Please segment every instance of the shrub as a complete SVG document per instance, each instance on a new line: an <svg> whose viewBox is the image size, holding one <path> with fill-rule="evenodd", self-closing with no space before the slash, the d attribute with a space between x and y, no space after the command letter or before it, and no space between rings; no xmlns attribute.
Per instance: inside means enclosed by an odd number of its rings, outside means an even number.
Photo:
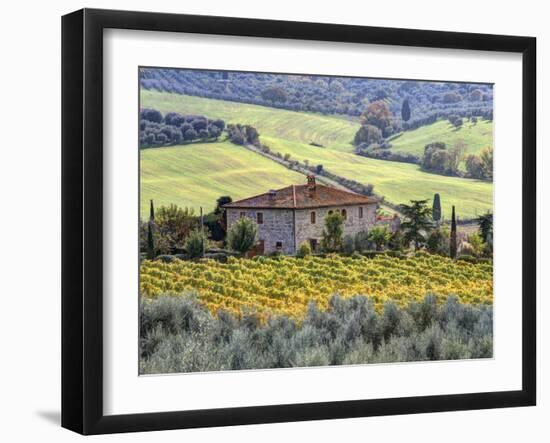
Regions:
<svg viewBox="0 0 550 443"><path fill-rule="evenodd" d="M173 253L177 248L181 247L192 229L196 227L198 220L194 213L193 209L185 208L181 208L175 205L161 206L156 210L155 219L156 231L158 231L159 241L165 245L163 249ZM159 249L158 242L154 241L157 245L157 249Z"/></svg>
<svg viewBox="0 0 550 443"><path fill-rule="evenodd" d="M168 125L172 125L178 127L180 127L185 121L185 117L182 115L174 112L170 112L166 114L164 118L164 122Z"/></svg>
<svg viewBox="0 0 550 443"><path fill-rule="evenodd" d="M357 132L354 137L353 144L357 146L364 143L368 146L369 145L382 142L383 138L382 131L377 127L370 124L366 124L361 126Z"/></svg>
<svg viewBox="0 0 550 443"><path fill-rule="evenodd" d="M274 316L262 322L255 314L249 314L238 317L221 309L216 315L212 315L200 305L194 293L187 293L179 297L161 296L140 305L140 373L144 374L311 366L470 358L488 358L492 356L492 306L469 306L458 303L456 299L450 298L443 304L436 304L431 296L401 309L392 303L386 303L381 313L376 312L371 299L361 296L343 299L338 296L331 297L327 309L322 310L310 302L306 316L301 324L284 316Z"/></svg>
<svg viewBox="0 0 550 443"><path fill-rule="evenodd" d="M426 243L426 247L429 252L438 254L448 256L450 252L449 248L450 242L450 231L446 226L442 226L435 229L431 232L428 238Z"/></svg>
<svg viewBox="0 0 550 443"><path fill-rule="evenodd" d="M355 251L361 252L367 250L369 246L368 232L366 231L360 231L355 235L354 242L354 247Z"/></svg>
<svg viewBox="0 0 550 443"><path fill-rule="evenodd" d="M321 246L322 250L326 252L336 252L340 250L342 246L343 226L344 220L342 216L339 212L333 212L332 214L328 214L325 218L325 225L322 233Z"/></svg>
<svg viewBox="0 0 550 443"><path fill-rule="evenodd" d="M392 233L388 230L387 226L374 226L369 232L368 236L368 240L375 245L377 251L383 250L387 245L389 241Z"/></svg>
<svg viewBox="0 0 550 443"><path fill-rule="evenodd" d="M192 128L188 128L183 135L185 139L186 140L190 141L194 140L198 138L198 133Z"/></svg>
<svg viewBox="0 0 550 443"><path fill-rule="evenodd" d="M185 249L190 258L198 258L203 256L204 252L208 247L208 238L206 234L202 231L197 228L191 231L185 241Z"/></svg>
<svg viewBox="0 0 550 443"><path fill-rule="evenodd" d="M140 132L139 139L141 148L166 146L179 144L183 141L192 141L200 139L217 138L220 134L222 130L218 128L225 125L221 119L217 125L212 125L212 133L207 126L209 120L203 116L189 116L183 115L173 112L168 113L163 117L159 111L152 109L143 109L140 114Z"/></svg>
<svg viewBox="0 0 550 443"><path fill-rule="evenodd" d="M343 239L342 244L342 250L344 254L351 255L355 250L355 246L354 237L350 235L346 235Z"/></svg>
<svg viewBox="0 0 550 443"><path fill-rule="evenodd" d="M175 255L171 255L163 254L156 257L155 258L156 261L159 261L165 263L173 263L180 259Z"/></svg>
<svg viewBox="0 0 550 443"><path fill-rule="evenodd" d="M401 251L405 246L405 239L403 233L401 229L397 229L396 231L392 233L389 239L388 244L388 248L392 251Z"/></svg>
<svg viewBox="0 0 550 443"><path fill-rule="evenodd" d="M228 244L231 249L240 253L240 254L244 254L247 252L256 244L258 231L256 223L248 217L242 217L233 224L228 232L227 241Z"/></svg>
<svg viewBox="0 0 550 443"><path fill-rule="evenodd" d="M303 258L311 254L311 248L308 242L306 240L299 245L296 255L301 258Z"/></svg>
<svg viewBox="0 0 550 443"><path fill-rule="evenodd" d="M470 263L478 263L478 259L474 256L466 253L468 251L464 251L465 253L460 255L457 259L457 260L464 261Z"/></svg>
<svg viewBox="0 0 550 443"><path fill-rule="evenodd" d="M208 252L204 254L204 258L213 260L217 261L221 263L226 263L231 255L230 253L226 252Z"/></svg>
<svg viewBox="0 0 550 443"><path fill-rule="evenodd" d="M466 242L468 248L467 253L463 245L462 252L468 254L474 255L475 257L479 257L483 254L485 249L485 245L482 238L480 234L476 233L471 233L473 234L468 235Z"/></svg>
<svg viewBox="0 0 550 443"><path fill-rule="evenodd" d="M151 122L158 123L162 122L163 118L161 113L157 110L151 109L145 108L147 109L142 109L140 112L140 118L141 120L145 120Z"/></svg>

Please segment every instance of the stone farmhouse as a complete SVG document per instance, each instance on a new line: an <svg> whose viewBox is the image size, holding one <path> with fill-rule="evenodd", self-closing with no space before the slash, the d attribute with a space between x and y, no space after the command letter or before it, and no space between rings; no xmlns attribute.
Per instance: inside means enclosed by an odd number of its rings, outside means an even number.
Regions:
<svg viewBox="0 0 550 443"><path fill-rule="evenodd" d="M285 254L294 254L302 242L307 241L315 252L320 244L326 216L333 212L340 212L344 219L344 235L353 235L362 231L368 231L376 222L376 210L378 206L378 199L317 184L314 176L310 175L305 185L294 185L230 203L224 205L228 230L240 217L250 217L257 223L259 241L251 255L259 255L279 251Z"/></svg>

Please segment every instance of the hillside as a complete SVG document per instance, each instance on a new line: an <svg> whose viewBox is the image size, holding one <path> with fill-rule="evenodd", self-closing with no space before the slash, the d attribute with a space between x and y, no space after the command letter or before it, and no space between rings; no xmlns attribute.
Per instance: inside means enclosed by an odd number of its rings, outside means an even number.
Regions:
<svg viewBox="0 0 550 443"><path fill-rule="evenodd" d="M147 217L150 199L154 200L156 207L173 203L182 206L193 207L198 215L200 205L206 213L213 209L217 198L223 195L230 195L234 200L265 192L270 189L284 187L291 183L303 183L304 176L232 143L231 142L195 144L162 148L144 149L140 151L141 180L140 195L141 205L140 212L142 219Z"/></svg>
<svg viewBox="0 0 550 443"><path fill-rule="evenodd" d="M477 154L485 147L492 146L493 142L493 121L479 120L476 124L466 121L461 128L457 129L447 120L440 120L432 124L421 127L414 130L404 132L390 139L391 146L392 151L397 152L411 153L421 158L423 154L425 145L438 141L446 143L447 147L451 147L459 142L463 142L466 146L466 154Z"/></svg>
<svg viewBox="0 0 550 443"><path fill-rule="evenodd" d="M214 118L222 119L227 123L239 123L253 125L261 135L298 141L308 144L314 142L333 149L351 151L353 148L351 143L360 123L357 120L345 117L324 116L319 114L300 112L296 112L262 106L239 103L154 91L142 90L140 98L142 108L154 108L164 113L171 112L178 112L184 114L199 114Z"/></svg>
<svg viewBox="0 0 550 443"><path fill-rule="evenodd" d="M370 101L385 100L396 118L400 120L402 101L406 99L410 102L411 118L403 126L416 127L420 120L433 116L446 117L452 114L465 115L492 115L493 97L493 88L491 84L470 84L462 83L369 78L281 74L249 72L236 72L167 68L144 68L140 68L140 84L143 89L153 90L211 98L235 102L255 104L301 112L308 111L336 115L359 116Z"/></svg>
<svg viewBox="0 0 550 443"><path fill-rule="evenodd" d="M262 137L263 141L277 151L290 154L291 158L301 161L308 160L311 165L322 164L324 168L338 175L364 183L373 183L375 193L381 195L394 204L405 203L412 199L432 199L435 192L441 194L442 212L444 218L450 218L452 205L456 206L458 216L462 218L472 218L492 208L492 184L487 182L462 178L442 176L421 171L417 165L366 158L351 153L325 149L325 150L298 143L266 137Z"/></svg>
<svg viewBox="0 0 550 443"><path fill-rule="evenodd" d="M350 142L359 124L346 119L307 113L301 113L252 105L166 93L141 90L141 106L154 108L164 113L172 111L190 114L201 114L213 118L220 118L229 123L251 124L259 130L261 141L269 146L273 151L290 154L292 158L302 161L307 159L311 165L321 164L331 172L366 184L373 183L375 192L394 204L405 203L412 199L431 199L436 192L441 194L443 213L444 217L450 217L451 204L456 206L459 217L470 218L492 208L492 184L474 180L442 176L421 171L417 165L370 159L353 154L353 148ZM200 184L195 181L196 202L200 192L211 196L200 204L210 204L212 195L221 193L199 188L210 182L201 179ZM150 161L165 150L176 150L181 148L157 148L144 151ZM252 163L271 161L249 152L248 160ZM220 158L203 159L214 166L221 167L224 160ZM206 170L198 164L196 168L190 168L189 174L203 174ZM167 192L178 192L166 183L162 188ZM323 144L325 148L310 146L311 141ZM166 175L164 171L157 170L157 180ZM234 186L231 180L226 180L229 190ZM226 191L236 197L243 188L234 193ZM272 186L265 186L259 192L264 192ZM169 161L165 164L169 169L173 166ZM182 196L174 196L178 201L182 201ZM287 171L281 165L274 165ZM253 190L244 195L254 194ZM163 198L168 198L169 194L164 194ZM196 161L200 162L201 158L197 156Z"/></svg>

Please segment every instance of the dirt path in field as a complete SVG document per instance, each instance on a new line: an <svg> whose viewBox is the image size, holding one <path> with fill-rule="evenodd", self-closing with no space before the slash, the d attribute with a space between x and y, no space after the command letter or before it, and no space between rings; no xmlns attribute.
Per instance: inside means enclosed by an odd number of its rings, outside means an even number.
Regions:
<svg viewBox="0 0 550 443"><path fill-rule="evenodd" d="M270 152L265 152L256 146L251 144L244 144L243 147L275 162L287 168L305 175L309 175L313 172L299 164L290 167L290 163L283 158L281 158ZM345 186L334 180L322 175L316 175L316 180L322 184L338 189L350 192L356 193L355 191ZM394 213L401 215L397 210L381 203L380 207L393 214Z"/></svg>

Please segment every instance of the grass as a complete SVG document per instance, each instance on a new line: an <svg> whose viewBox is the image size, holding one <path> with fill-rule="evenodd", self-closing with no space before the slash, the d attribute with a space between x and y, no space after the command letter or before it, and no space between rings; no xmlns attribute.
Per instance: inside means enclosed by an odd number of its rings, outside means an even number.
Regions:
<svg viewBox="0 0 550 443"><path fill-rule="evenodd" d="M352 151L351 143L359 126L358 122L346 117L326 116L318 114L302 112L297 112L254 105L176 94L145 90L141 90L141 106L157 109L163 113L174 112L205 115L211 118L220 118L229 123L239 123L253 125L261 135L302 142L308 144L312 142L318 143L335 150Z"/></svg>
<svg viewBox="0 0 550 443"><path fill-rule="evenodd" d="M261 193L273 188L280 188L292 183L303 183L304 176L250 151L228 142L201 143L179 146L141 150L141 216L145 219L148 213L149 200L153 199L156 206L162 205L175 204L194 208L197 214L200 206L207 212L214 208L216 199L223 195L230 195L235 200Z"/></svg>
<svg viewBox="0 0 550 443"><path fill-rule="evenodd" d="M351 141L359 123L346 118L288 111L254 105L151 91L141 90L141 107L153 107L164 113L172 111L181 113L202 114L212 118L222 118L228 123L251 124L257 128L262 142L268 145L273 151L291 154L291 158L302 160L307 159L311 165L321 164L331 172L359 182L373 184L375 192L394 204L405 203L412 199L432 199L435 192L441 194L443 217L450 218L451 206L455 205L459 218L471 218L492 209L492 183L433 174L422 171L417 165L371 159L354 155ZM147 193L175 203L193 199L193 205L211 206L213 196L228 194L235 199L266 191L276 186L265 182L277 181L285 185L302 182L304 177L292 173L292 177L282 175L291 173L276 164L277 171L283 171L281 175L256 181L248 188L242 185L241 180L249 181L248 177L238 177L242 173L250 173L245 166L237 171L223 164L223 157L212 157L201 161L200 156L194 157L193 167L185 169L189 176L180 178L181 171L175 170L171 160L153 159L158 155L164 157L163 150L156 149L147 151L145 160L158 164L159 169L144 169L142 174L150 171L151 175L145 178L144 185L149 186L149 190L143 192L142 201ZM424 143L417 130L435 134L452 134L455 138L484 128L490 132L490 123L478 122L476 129L469 129L469 124L454 133L445 128L447 122L442 121L430 126L406 133L392 140L395 147L413 135L423 150ZM249 152L248 160L253 163L264 164L270 160ZM219 177L215 180L210 180L211 171L227 171L227 181ZM181 187L180 180L193 184L193 195L189 195L189 187ZM322 144L324 148L310 146L311 141ZM203 186L219 186L214 189L202 189ZM479 142L472 150L485 146ZM179 162L188 162L184 157Z"/></svg>
<svg viewBox="0 0 550 443"><path fill-rule="evenodd" d="M291 158L302 161L306 159L313 165L321 163L328 170L336 174L364 183L373 183L375 193L383 196L389 201L396 204L405 203L412 199L432 199L435 192L440 193L443 217L450 218L452 205L456 205L457 215L462 218L471 218L492 209L492 184L487 182L462 178L442 176L421 171L417 165L366 158L348 152L344 152L327 149L323 150L299 143L267 137L261 139L274 150L279 152L291 154Z"/></svg>
<svg viewBox="0 0 550 443"><path fill-rule="evenodd" d="M492 121L479 120L476 125L466 120L461 128L457 129L446 120L440 120L432 124L402 133L389 142L392 144L392 151L414 154L419 157L422 157L425 145L434 142L438 141L446 143L447 147L451 147L460 142L466 144L466 154L477 154L485 147L492 146L493 142L493 126Z"/></svg>

